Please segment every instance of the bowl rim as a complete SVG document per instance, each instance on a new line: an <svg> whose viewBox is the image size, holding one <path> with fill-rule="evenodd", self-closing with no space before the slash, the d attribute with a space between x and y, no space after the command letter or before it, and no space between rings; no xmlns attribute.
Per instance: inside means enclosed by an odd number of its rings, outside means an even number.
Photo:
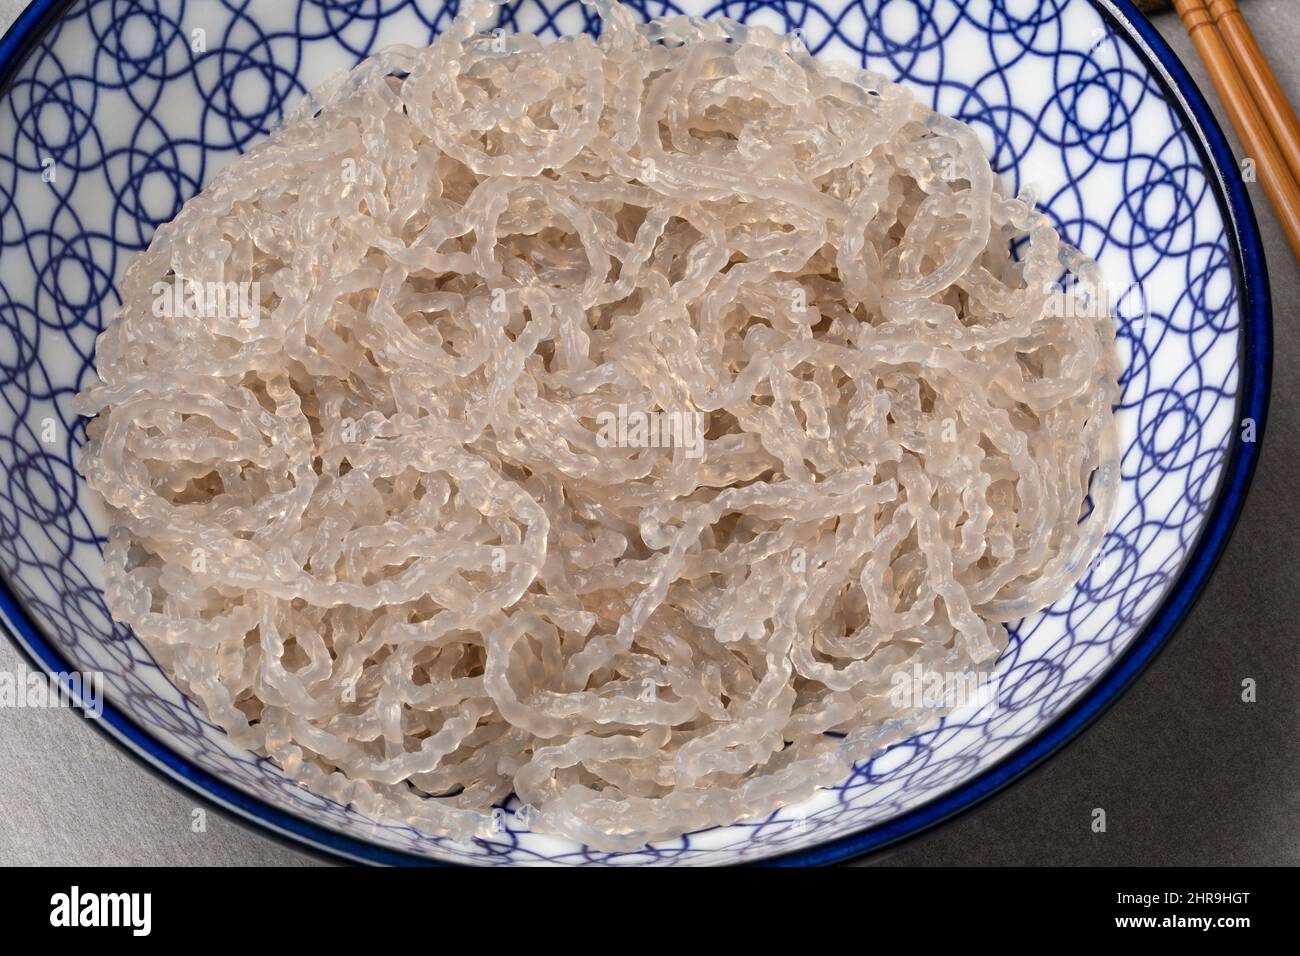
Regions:
<svg viewBox="0 0 1300 956"><path fill-rule="evenodd" d="M1236 159L1206 100L1172 49L1130 0L1085 0L1131 44L1184 124L1206 169L1224 221L1240 296L1241 336L1236 422L1252 417L1256 424L1255 442L1244 442L1237 425L1211 509L1169 592L1132 642L1082 696L1024 744L966 782L897 817L818 844L747 862L751 866L814 866L834 863L884 850L948 821L1007 787L1065 747L1126 691L1177 630L1201 594L1225 549L1247 497L1265 431L1272 370L1272 316L1268 274L1254 209L1241 177L1224 172L1237 169ZM252 830L288 846L331 861L393 865L462 866L369 842L321 826L236 788L158 741L106 699L100 717L88 721L127 755L165 781ZM32 0L0 40L0 98L7 94L15 75L44 36L76 0ZM69 662L28 617L4 575L0 573L0 629L38 669L55 674L68 670Z"/></svg>

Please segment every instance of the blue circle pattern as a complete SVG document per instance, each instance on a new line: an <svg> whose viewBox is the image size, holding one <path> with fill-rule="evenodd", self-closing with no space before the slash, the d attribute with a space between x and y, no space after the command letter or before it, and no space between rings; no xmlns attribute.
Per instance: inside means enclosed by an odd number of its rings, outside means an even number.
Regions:
<svg viewBox="0 0 1300 956"><path fill-rule="evenodd" d="M800 32L811 50L868 67L907 84L931 104L976 126L1011 192L1030 187L1070 240L1098 259L1112 284L1139 283L1143 301L1120 303L1120 340L1126 367L1121 407L1124 491L1115 523L1087 577L1052 609L1016 627L994 678L992 702L966 709L857 766L841 786L762 819L689 835L632 853L602 854L510 826L494 840L460 844L366 817L294 785L270 762L236 749L168 681L139 642L109 616L100 588L104 516L79 486L73 463L84 433L68 402L92 373L94 338L119 303L114 284L128 259L226 162L262 138L330 68L346 68L388 42L427 43L456 15L457 2L281 0L76 0L19 70L0 108L0 495L0 574L75 669L104 671L110 699L169 748L241 791L351 837L424 857L472 863L675 864L737 862L809 847L892 819L964 782L1029 741L1108 670L1176 579L1213 502L1235 434L1240 339L1238 290L1224 221L1190 134L1137 53L1084 0L923 2L631 2L637 13L723 15ZM599 31L599 21L576 0L529 0L502 8L501 26L548 35Z"/></svg>

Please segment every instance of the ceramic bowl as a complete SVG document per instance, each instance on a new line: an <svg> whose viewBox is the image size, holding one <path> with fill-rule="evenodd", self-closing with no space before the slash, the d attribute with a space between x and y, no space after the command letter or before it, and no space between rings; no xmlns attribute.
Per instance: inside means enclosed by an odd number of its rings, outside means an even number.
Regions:
<svg viewBox="0 0 1300 956"><path fill-rule="evenodd" d="M296 786L268 761L232 746L171 683L129 631L110 619L101 590L104 517L73 468L85 432L69 401L91 375L94 339L119 302L115 284L132 255L223 165L267 135L280 115L331 72L393 42L428 42L453 18L458 4L431 0L130 0L37 0L0 43L0 613L13 639L49 671L103 672L106 704L95 725L161 774L242 818L309 848L353 860L400 863L675 865L747 862L817 863L868 852L923 830L1003 786L1070 739L1125 688L1172 633L1204 585L1243 502L1263 431L1270 368L1268 288L1248 188L1204 100L1155 30L1124 0L860 0L631 3L644 17L676 12L726 16L801 33L815 54L861 64L904 82L933 107L974 124L1010 192L1031 188L1069 240L1100 261L1110 287L1142 292L1118 302L1119 340L1125 368L1118 418L1124 448L1121 498L1109 533L1088 575L1048 611L1019 623L995 670L990 695L854 767L837 788L763 818L695 833L629 853L601 853L509 825L496 839L457 844L406 826L381 823ZM502 9L502 27L553 35L599 29L592 12L574 0L525 0Z"/></svg>

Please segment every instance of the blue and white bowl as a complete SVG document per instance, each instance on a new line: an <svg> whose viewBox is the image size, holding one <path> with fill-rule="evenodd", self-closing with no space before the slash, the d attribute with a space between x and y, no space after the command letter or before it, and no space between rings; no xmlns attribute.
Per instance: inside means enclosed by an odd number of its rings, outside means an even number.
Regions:
<svg viewBox="0 0 1300 956"><path fill-rule="evenodd" d="M728 16L802 34L809 49L899 78L937 109L973 123L1012 192L1031 187L1070 240L1100 261L1110 286L1142 290L1121 300L1123 487L1113 526L1089 575L1050 610L1020 623L997 667L991 696L857 766L841 785L768 817L692 834L632 853L600 853L554 838L508 829L495 840L456 844L406 826L382 823L300 788L264 759L233 747L170 682L130 632L110 619L101 590L104 517L73 468L84 430L69 401L92 375L94 338L119 302L115 284L131 256L224 164L265 136L280 116L326 76L389 43L431 41L459 6L437 0L36 0L0 43L0 571L0 617L19 646L48 671L104 672L106 705L96 725L166 777L267 830L346 859L380 862L617 864L824 863L860 854L917 832L995 791L1064 744L1128 685L1172 633L1207 580L1243 502L1263 431L1270 373L1270 311L1262 253L1243 179L1206 104L1166 45L1127 0L767 0L631 2L645 16L678 12ZM523 0L504 9L502 26L547 34L599 29L593 14L576 0Z"/></svg>

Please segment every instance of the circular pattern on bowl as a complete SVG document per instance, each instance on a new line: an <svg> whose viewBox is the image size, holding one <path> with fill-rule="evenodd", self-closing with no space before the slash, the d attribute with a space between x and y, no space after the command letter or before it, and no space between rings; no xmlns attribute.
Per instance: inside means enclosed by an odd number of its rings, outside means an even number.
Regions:
<svg viewBox="0 0 1300 956"><path fill-rule="evenodd" d="M108 617L100 590L104 516L71 467L83 434L68 401L92 372L94 337L119 302L113 284L132 254L223 164L266 134L282 113L330 73L391 42L429 42L458 9L439 0L261 0L240 4L152 0L38 1L0 49L7 70L28 47L0 106L0 506L0 611L21 645L49 668L104 672L108 704L101 724L130 750L223 805L316 847L363 859L509 863L674 864L740 862L796 852L805 860L833 859L907 834L988 792L1058 745L1111 698L1167 636L1204 580L1239 506L1258 445L1267 386L1267 291L1242 185L1215 170L1232 160L1201 101L1179 102L1162 75L1147 51L1155 36L1092 0L981 0L631 3L644 17L677 12L726 16L799 32L814 53L861 64L905 82L935 108L974 124L1010 191L1032 189L1067 237L1100 262L1114 294L1126 371L1119 420L1125 453L1116 521L1087 577L1047 612L1021 623L993 674L990 697L860 764L843 784L763 819L689 835L632 853L604 854L524 830L506 813L497 839L461 844L374 820L297 787L269 762L233 747L167 679L132 635ZM502 26L546 35L599 29L595 15L575 0L529 0L502 9Z"/></svg>

